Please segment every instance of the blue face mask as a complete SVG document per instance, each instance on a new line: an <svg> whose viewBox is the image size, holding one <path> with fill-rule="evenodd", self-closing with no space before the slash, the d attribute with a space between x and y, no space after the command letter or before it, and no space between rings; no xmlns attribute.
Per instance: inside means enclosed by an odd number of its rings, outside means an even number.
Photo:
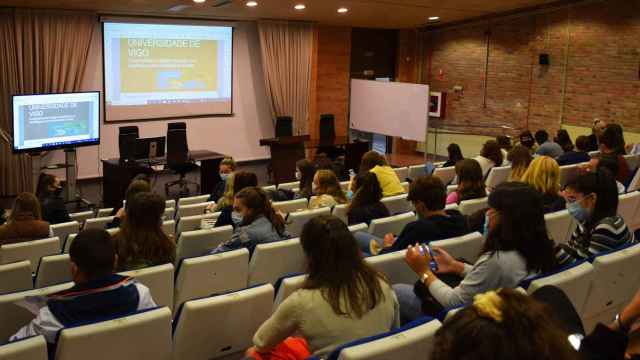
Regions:
<svg viewBox="0 0 640 360"><path fill-rule="evenodd" d="M232 221L235 226L239 226L243 221L243 217L242 213L239 212L233 211L231 215Z"/></svg>
<svg viewBox="0 0 640 360"><path fill-rule="evenodd" d="M487 239L489 235L489 217L487 213L488 212L485 212L485 216L483 228L483 235L485 239Z"/></svg>
<svg viewBox="0 0 640 360"><path fill-rule="evenodd" d="M570 214L580 223L584 223L588 221L590 217L589 212L583 207L582 207L578 201L574 201L576 202L568 203L567 205L567 209Z"/></svg>
<svg viewBox="0 0 640 360"><path fill-rule="evenodd" d="M350 202L351 199L352 200L354 194L353 191L350 190L346 192L346 196Z"/></svg>
<svg viewBox="0 0 640 360"><path fill-rule="evenodd" d="M222 181L227 181L228 177L229 179L229 174L227 173L222 173L218 174L220 175Z"/></svg>

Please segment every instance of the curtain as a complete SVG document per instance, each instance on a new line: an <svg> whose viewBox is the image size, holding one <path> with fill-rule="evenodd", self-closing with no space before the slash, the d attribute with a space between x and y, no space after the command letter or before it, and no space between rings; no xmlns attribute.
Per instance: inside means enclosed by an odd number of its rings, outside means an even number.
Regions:
<svg viewBox="0 0 640 360"><path fill-rule="evenodd" d="M261 56L267 94L273 117L289 115L293 117L294 134L306 134L309 114L309 101L313 39L313 24L277 21L259 21L258 26L261 48Z"/></svg>
<svg viewBox="0 0 640 360"><path fill-rule="evenodd" d="M98 18L96 14L80 12L6 8L0 10L0 76L0 127L6 134L11 134L12 123L11 114L11 95L18 94L68 92L80 90L81 81L84 73L93 31ZM5 196L15 195L21 192L33 190L30 158L26 155L12 155L10 144L0 139L0 166L2 172L0 176L0 195Z"/></svg>

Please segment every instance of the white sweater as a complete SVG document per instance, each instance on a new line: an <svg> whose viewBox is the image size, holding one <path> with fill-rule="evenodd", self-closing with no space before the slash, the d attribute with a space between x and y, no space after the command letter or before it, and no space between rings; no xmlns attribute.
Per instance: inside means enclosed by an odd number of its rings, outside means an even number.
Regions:
<svg viewBox="0 0 640 360"><path fill-rule="evenodd" d="M327 355L338 346L351 341L385 332L399 327L399 305L392 288L386 283L381 281L384 297L383 301L359 319L336 315L331 306L323 297L320 290L311 290L301 289L294 292L279 306L275 312L258 330L252 340L257 349L265 351L270 350L290 336L301 336L308 342L310 350L315 356L323 356Z"/></svg>

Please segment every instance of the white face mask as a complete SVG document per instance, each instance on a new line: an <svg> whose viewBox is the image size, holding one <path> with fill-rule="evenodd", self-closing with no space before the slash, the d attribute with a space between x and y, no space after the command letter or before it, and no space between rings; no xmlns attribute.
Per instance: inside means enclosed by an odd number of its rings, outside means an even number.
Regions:
<svg viewBox="0 0 640 360"><path fill-rule="evenodd" d="M231 215L232 221L235 226L239 226L242 222L243 221L243 217L242 213L234 211L233 211Z"/></svg>
<svg viewBox="0 0 640 360"><path fill-rule="evenodd" d="M297 172L296 170L295 175L296 180L300 180L301 178L301 174L298 170Z"/></svg>

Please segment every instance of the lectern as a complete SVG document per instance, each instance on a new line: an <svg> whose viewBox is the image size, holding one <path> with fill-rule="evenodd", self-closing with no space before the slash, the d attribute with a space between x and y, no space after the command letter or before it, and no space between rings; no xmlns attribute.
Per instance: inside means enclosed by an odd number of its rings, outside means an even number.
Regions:
<svg viewBox="0 0 640 360"><path fill-rule="evenodd" d="M270 146L271 156L271 165L273 180L274 184L295 181L296 161L306 158L305 149L305 142L310 139L309 135L304 135L300 136L292 136L264 139L260 139L260 146Z"/></svg>

